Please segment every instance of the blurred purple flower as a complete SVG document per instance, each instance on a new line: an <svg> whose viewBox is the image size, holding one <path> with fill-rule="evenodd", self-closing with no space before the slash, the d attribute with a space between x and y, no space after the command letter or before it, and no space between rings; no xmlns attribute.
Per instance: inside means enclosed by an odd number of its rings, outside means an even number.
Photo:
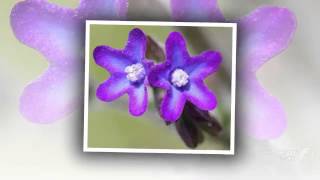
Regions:
<svg viewBox="0 0 320 180"><path fill-rule="evenodd" d="M119 50L106 46L99 46L95 48L94 53L94 57L96 64L102 67L111 73L110 78L100 85L97 89L96 94L99 99L107 102L112 101L127 93L129 97L129 110L132 115L137 116L142 115L146 111L148 102L147 91L147 87L146 87L148 80L146 78L153 63L145 59L146 49L147 43L147 39L145 35L141 30L136 28L131 31L128 38L127 44L124 50Z"/></svg>
<svg viewBox="0 0 320 180"><path fill-rule="evenodd" d="M127 7L127 0L80 0L79 6L74 9L67 8L56 5L45 0L25 0L16 4L11 13L11 25L16 38L24 44L39 51L49 62L49 67L38 79L30 83L24 90L20 99L20 110L24 117L33 122L42 123L49 123L65 116L73 111L81 104L82 97L81 88L82 70L84 62L84 42L85 20L90 19L118 19L122 18L126 15Z"/></svg>
<svg viewBox="0 0 320 180"><path fill-rule="evenodd" d="M203 110L211 110L215 108L217 104L216 96L208 89L203 81L209 75L216 72L222 60L220 53L212 51L206 51L197 56L191 57L188 52L184 38L180 33L172 31L166 41L166 61L159 65L154 66L151 70L148 78L151 85L166 90L166 93L161 103L160 110L161 115L166 121L173 122L177 120L180 116L187 100Z"/></svg>
<svg viewBox="0 0 320 180"><path fill-rule="evenodd" d="M277 99L272 96L261 86L256 77L256 72L267 62L273 57L277 55L287 48L291 40L296 29L296 19L293 13L285 8L266 6L258 8L248 15L237 20L226 21L223 17L215 0L193 0L187 2L184 0L171 0L172 15L175 20L194 21L192 20L227 22L234 22L238 23L238 62L239 67L238 72L238 107L237 116L242 121L242 125L247 129L248 133L259 139L264 139L275 138L281 135L284 131L286 127L286 117L284 109Z"/></svg>

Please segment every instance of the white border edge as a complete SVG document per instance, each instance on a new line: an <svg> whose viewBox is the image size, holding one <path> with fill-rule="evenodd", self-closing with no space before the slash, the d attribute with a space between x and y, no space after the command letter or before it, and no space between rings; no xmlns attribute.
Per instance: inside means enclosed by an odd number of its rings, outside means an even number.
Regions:
<svg viewBox="0 0 320 180"><path fill-rule="evenodd" d="M236 99L236 67L237 63L236 59L237 55L237 24L233 22L232 31L232 66L231 91L231 117L230 136L230 150L234 156L235 150L235 125Z"/></svg>
<svg viewBox="0 0 320 180"><path fill-rule="evenodd" d="M88 103L89 95L89 73L90 55L90 47L89 49L90 43L90 22L86 21L85 43L85 70L84 93L84 128L83 133L84 131L83 140L83 151L85 152L88 147L88 116L89 110L88 112L89 101Z"/></svg>
<svg viewBox="0 0 320 180"><path fill-rule="evenodd" d="M83 147L83 152L103 152L126 153L148 153L171 154L206 154L229 155L235 155L235 112L236 90L236 57L237 53L236 49L237 45L237 23L225 23L203 22L180 22L150 21L108 21L86 20L85 55L85 69L84 102L84 124ZM90 26L94 24L95 25L129 25L152 26L187 26L210 27L232 27L232 67L231 90L231 115L230 138L230 150L195 150L173 149L145 149L123 148L92 148L88 147L88 108L89 104L88 100L89 96L89 69L90 51L89 47L90 37Z"/></svg>

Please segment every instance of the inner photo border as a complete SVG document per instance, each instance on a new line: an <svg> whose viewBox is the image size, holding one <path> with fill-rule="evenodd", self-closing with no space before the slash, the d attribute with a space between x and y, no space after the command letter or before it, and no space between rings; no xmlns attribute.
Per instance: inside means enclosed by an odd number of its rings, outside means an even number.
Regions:
<svg viewBox="0 0 320 180"><path fill-rule="evenodd" d="M195 22L171 22L137 21L105 21L87 20L86 23L85 53L85 73L84 96L84 122L83 145L83 152L106 152L129 153L153 153L176 154L213 154L230 155L234 155L235 149L235 110L236 88L236 56L237 34L237 23L217 23ZM206 27L227 27L232 28L232 65L231 88L231 113L230 136L230 150L205 150L171 149L145 149L123 148L96 148L88 147L88 132L89 100L89 72L90 50L89 48L90 44L90 29L91 25L120 25L154 26L165 26Z"/></svg>

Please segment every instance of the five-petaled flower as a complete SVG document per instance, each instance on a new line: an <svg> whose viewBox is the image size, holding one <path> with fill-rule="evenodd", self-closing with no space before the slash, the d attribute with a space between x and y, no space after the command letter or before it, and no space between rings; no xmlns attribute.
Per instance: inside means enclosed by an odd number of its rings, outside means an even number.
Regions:
<svg viewBox="0 0 320 180"><path fill-rule="evenodd" d="M172 122L176 121L180 116L187 100L189 101L198 107L203 110L211 110L215 108L217 104L216 96L208 89L204 83L204 79L209 75L216 72L222 60L222 58L219 52L211 51L210 50L202 52L200 55L192 57L189 54L187 50L186 43L182 35L178 32L172 32L167 39L166 44L166 61L163 63L152 67L148 77L149 81L151 85L165 90L166 92L160 107L161 116L167 121Z"/></svg>
<svg viewBox="0 0 320 180"><path fill-rule="evenodd" d="M124 50L119 50L106 46L99 46L95 48L94 53L94 57L96 64L106 69L111 74L110 78L103 83L98 86L96 93L97 97L101 100L107 102L112 101L127 93L129 97L129 110L132 115L137 116L142 115L146 111L148 102L147 92L147 88L146 86L148 81L146 77L153 63L145 58L146 49L147 43L147 39L144 33L139 29L135 27L129 34L128 42Z"/></svg>

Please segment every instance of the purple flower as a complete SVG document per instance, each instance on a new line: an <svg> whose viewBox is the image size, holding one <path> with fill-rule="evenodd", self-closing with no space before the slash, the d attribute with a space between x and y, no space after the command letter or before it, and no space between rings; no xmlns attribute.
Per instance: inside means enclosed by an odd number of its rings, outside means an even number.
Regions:
<svg viewBox="0 0 320 180"><path fill-rule="evenodd" d="M216 72L222 60L220 53L212 51L206 51L197 56L191 57L188 52L184 38L180 33L172 31L166 41L166 61L163 63L152 68L148 77L149 81L152 86L164 89L166 93L160 106L160 111L161 115L166 121L173 122L179 118L183 110L186 101L189 101L202 110L211 110L215 108L217 104L216 96L208 89L204 83L204 79L209 75Z"/></svg>
<svg viewBox="0 0 320 180"><path fill-rule="evenodd" d="M25 0L16 4L11 13L11 25L14 33L18 40L24 44L39 51L49 62L49 67L39 78L29 84L24 90L20 99L20 110L24 117L34 122L41 123L49 123L61 118L75 110L81 103L82 98L81 87L82 68L84 61L84 40L85 20L90 19L118 19L125 16L127 8L127 0L81 0L78 8L72 9L58 6L45 0Z"/></svg>
<svg viewBox="0 0 320 180"><path fill-rule="evenodd" d="M147 78L146 78L153 63L145 59L146 49L147 43L147 39L145 35L141 30L136 28L131 31L129 35L126 47L122 50L118 50L107 46L99 46L95 48L94 53L95 63L107 70L111 74L110 78L103 83L98 86L96 93L97 97L101 100L107 102L112 101L127 93L129 97L129 110L132 115L137 116L142 115L146 111L148 102L147 91Z"/></svg>
<svg viewBox="0 0 320 180"><path fill-rule="evenodd" d="M264 139L274 138L280 136L284 131L286 127L286 116L283 108L279 101L263 88L256 78L256 72L267 62L273 57L277 55L287 48L291 40L296 29L296 20L294 14L287 9L278 7L261 7L255 10L248 15L237 20L226 21L222 15L215 0L192 0L186 4L184 0L171 0L173 18L177 20L184 20L188 21L197 20L207 21L234 22L238 23L238 62L239 67L238 82L238 107L237 116L250 134L257 138ZM189 13L194 15L190 17Z"/></svg>

